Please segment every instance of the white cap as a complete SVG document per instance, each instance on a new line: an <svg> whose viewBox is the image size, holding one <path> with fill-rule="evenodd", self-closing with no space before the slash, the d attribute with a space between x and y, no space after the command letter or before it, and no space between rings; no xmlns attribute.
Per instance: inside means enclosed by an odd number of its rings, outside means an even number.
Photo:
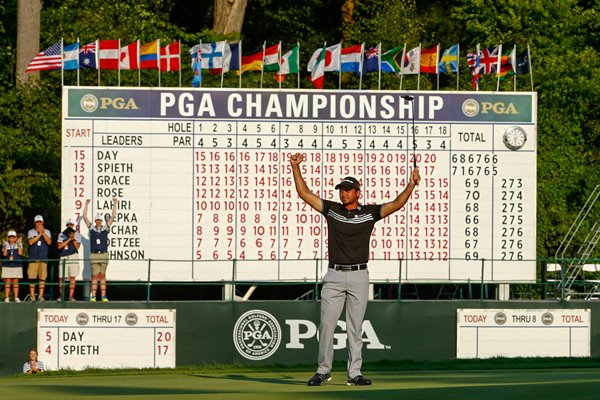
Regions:
<svg viewBox="0 0 600 400"><path fill-rule="evenodd" d="M44 220L42 216L40 215L36 215L34 218L34 222L44 222Z"/></svg>
<svg viewBox="0 0 600 400"><path fill-rule="evenodd" d="M73 225L75 224L73 220L74 219L69 218L68 220L67 218L66 225L73 224Z"/></svg>
<svg viewBox="0 0 600 400"><path fill-rule="evenodd" d="M97 221L95 220L99 220L103 221L104 220L102 214L100 213L96 213L95 216L94 220Z"/></svg>
<svg viewBox="0 0 600 400"><path fill-rule="evenodd" d="M17 236L16 231L12 230L11 229L8 233L9 238L11 236Z"/></svg>

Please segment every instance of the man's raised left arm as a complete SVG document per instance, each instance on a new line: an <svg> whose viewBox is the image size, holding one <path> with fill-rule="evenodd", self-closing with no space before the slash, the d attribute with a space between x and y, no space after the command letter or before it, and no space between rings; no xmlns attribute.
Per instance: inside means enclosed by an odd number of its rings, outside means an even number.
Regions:
<svg viewBox="0 0 600 400"><path fill-rule="evenodd" d="M401 209L406 203L410 197L415 186L419 184L421 178L419 174L418 167L411 172L410 177L410 181L406 187L394 200L389 202L382 205L380 213L382 219L397 211Z"/></svg>

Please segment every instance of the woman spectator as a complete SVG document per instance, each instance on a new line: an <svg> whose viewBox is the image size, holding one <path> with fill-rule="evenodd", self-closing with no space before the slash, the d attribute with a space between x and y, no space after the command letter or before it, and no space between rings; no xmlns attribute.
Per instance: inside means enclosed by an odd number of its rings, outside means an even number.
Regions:
<svg viewBox="0 0 600 400"><path fill-rule="evenodd" d="M23 366L23 374L34 374L39 373L45 371L45 367L43 363L37 359L38 354L36 349L30 349L29 354L29 359Z"/></svg>
<svg viewBox="0 0 600 400"><path fill-rule="evenodd" d="M19 281L23 276L21 259L23 252L21 237L17 237L17 233L13 230L9 230L7 241L4 241L2 253L3 257L2 266L2 277L5 283L5 302L10 302L10 291L12 286L13 295L15 302L21 302L18 296L19 288Z"/></svg>

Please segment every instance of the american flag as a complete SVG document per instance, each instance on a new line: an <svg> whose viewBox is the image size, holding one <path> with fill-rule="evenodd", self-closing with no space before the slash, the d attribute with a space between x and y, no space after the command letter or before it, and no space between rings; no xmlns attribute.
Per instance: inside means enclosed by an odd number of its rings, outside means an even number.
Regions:
<svg viewBox="0 0 600 400"><path fill-rule="evenodd" d="M26 72L29 72L39 70L45 70L62 69L62 40L52 45L36 55L30 62L26 68Z"/></svg>

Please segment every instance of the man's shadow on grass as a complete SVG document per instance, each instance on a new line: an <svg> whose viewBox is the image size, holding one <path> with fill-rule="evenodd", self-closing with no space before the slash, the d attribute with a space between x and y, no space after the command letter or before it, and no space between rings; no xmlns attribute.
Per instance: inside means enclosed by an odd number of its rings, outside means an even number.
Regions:
<svg viewBox="0 0 600 400"><path fill-rule="evenodd" d="M306 385L306 381L294 379L293 376L285 375L277 378L259 377L251 377L246 375L240 374L229 374L220 376L210 375L206 375L192 374L188 376L206 379L212 379L233 380L249 382L256 382L273 384L284 385Z"/></svg>

